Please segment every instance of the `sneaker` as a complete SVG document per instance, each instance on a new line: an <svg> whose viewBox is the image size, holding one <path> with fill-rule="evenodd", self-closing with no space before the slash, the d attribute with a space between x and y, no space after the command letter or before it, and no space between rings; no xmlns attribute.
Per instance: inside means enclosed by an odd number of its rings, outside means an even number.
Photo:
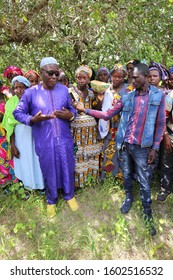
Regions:
<svg viewBox="0 0 173 280"><path fill-rule="evenodd" d="M132 198L126 198L122 205L120 209L123 214L128 213L132 206L133 200Z"/></svg>
<svg viewBox="0 0 173 280"><path fill-rule="evenodd" d="M160 202L165 202L167 198L171 195L171 191L163 190L161 190L157 197L157 201Z"/></svg>
<svg viewBox="0 0 173 280"><path fill-rule="evenodd" d="M78 209L78 205L76 200L74 196L73 198L67 201L67 202L69 206L72 211L77 211Z"/></svg>

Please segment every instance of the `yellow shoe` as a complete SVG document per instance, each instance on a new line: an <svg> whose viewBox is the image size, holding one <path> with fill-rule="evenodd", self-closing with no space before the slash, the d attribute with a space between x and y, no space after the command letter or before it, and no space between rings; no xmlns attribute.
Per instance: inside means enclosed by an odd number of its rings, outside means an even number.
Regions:
<svg viewBox="0 0 173 280"><path fill-rule="evenodd" d="M67 202L69 206L72 211L77 211L78 209L78 205L76 200L74 196L73 198L67 201Z"/></svg>
<svg viewBox="0 0 173 280"><path fill-rule="evenodd" d="M56 204L47 204L47 215L49 218L53 218L56 214Z"/></svg>

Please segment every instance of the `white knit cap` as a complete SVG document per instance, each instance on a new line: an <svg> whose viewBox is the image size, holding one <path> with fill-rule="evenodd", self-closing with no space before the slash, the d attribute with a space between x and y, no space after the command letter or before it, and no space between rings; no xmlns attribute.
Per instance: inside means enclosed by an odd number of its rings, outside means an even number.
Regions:
<svg viewBox="0 0 173 280"><path fill-rule="evenodd" d="M50 64L54 64L59 65L56 59L52 57L46 57L42 58L42 59L40 63L40 68L44 67L46 65Z"/></svg>

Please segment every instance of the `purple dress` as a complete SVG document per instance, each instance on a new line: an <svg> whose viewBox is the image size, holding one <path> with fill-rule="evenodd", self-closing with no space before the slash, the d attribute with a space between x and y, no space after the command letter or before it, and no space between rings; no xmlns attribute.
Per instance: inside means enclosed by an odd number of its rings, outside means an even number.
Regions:
<svg viewBox="0 0 173 280"><path fill-rule="evenodd" d="M62 193L65 200L68 200L72 198L74 194L74 164L73 141L70 130L70 125L68 120L57 118L35 123L32 126L36 152L39 158L40 164L45 182L47 202L50 204L55 204L58 199L58 189L62 189ZM44 89L42 85L37 85L26 90L13 113L15 118L20 122L29 125L31 117L38 113L40 111L44 114L49 115L56 110L62 110L63 107L71 111L76 116L76 111L71 105L71 100L68 94L68 90L64 85L56 84L54 88L51 90Z"/></svg>

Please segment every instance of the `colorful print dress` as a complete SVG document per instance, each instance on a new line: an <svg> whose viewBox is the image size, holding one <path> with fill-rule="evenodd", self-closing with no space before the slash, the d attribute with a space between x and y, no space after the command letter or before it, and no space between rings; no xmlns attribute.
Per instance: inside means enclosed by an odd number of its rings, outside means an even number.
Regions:
<svg viewBox="0 0 173 280"><path fill-rule="evenodd" d="M15 177L14 170L14 166L13 161L11 158L11 156L7 139L6 140L6 135L5 131L2 127L1 122L0 124L0 187L3 187L9 184L9 183L13 183L17 182L17 178ZM4 115L5 109L5 102L1 102L3 103L0 103L0 113Z"/></svg>
<svg viewBox="0 0 173 280"><path fill-rule="evenodd" d="M101 163L101 178L104 179L107 173L111 173L113 177L114 176L117 176L121 178L122 176L119 165L118 158L118 151L116 145L115 138L119 124L120 116L119 114L114 116L111 120L107 121L100 119L99 122L98 126L100 135L103 140L103 145L101 155L102 158ZM106 111L110 108L116 104L123 94L126 94L131 91L131 87L126 84L124 84L123 88L118 92L113 89L112 85L107 89L104 95L104 98L102 107L102 111Z"/></svg>
<svg viewBox="0 0 173 280"><path fill-rule="evenodd" d="M98 179L99 173L99 157L101 149L101 146L97 139L98 130L97 129L97 124L95 118L94 118L83 113L78 113L75 119L71 124L71 131L75 144L77 148L77 152L75 154L75 187L84 187L88 176L92 176ZM92 108L92 104L94 97L93 91L88 90L88 95L84 98L80 95L80 91L75 87L71 87L73 88L69 88L70 97L72 93L72 95L75 100L81 102L85 108Z"/></svg>

